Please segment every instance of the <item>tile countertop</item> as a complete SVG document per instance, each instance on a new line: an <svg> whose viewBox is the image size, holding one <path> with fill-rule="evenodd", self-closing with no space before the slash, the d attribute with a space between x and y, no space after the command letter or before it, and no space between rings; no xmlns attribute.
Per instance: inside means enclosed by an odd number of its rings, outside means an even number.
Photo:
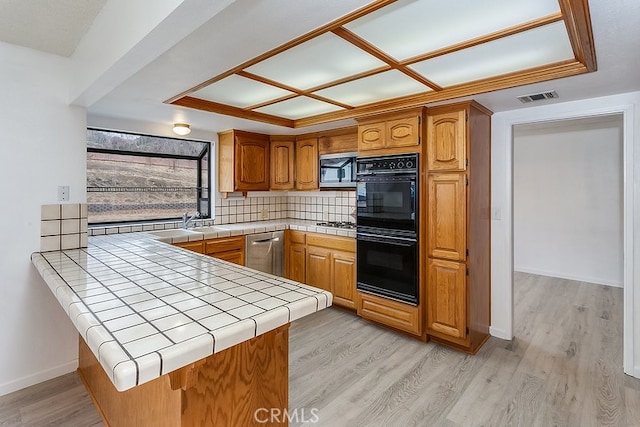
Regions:
<svg viewBox="0 0 640 427"><path fill-rule="evenodd" d="M329 292L165 244L156 237L143 232L90 237L87 248L31 254L32 262L71 319L117 389L123 391L146 382L331 305L333 296ZM239 234L261 232L260 227L248 223L232 225ZM285 228L296 228L295 221L285 221Z"/></svg>
<svg viewBox="0 0 640 427"><path fill-rule="evenodd" d="M152 236L156 239L168 243L177 243L207 239L218 238L275 231L289 229L308 232L313 232L355 238L357 230L353 229L319 226L316 221L306 220L287 219L285 220L276 220L229 224L201 227L189 228L187 233L182 228L147 232L151 234L153 233L166 234Z"/></svg>

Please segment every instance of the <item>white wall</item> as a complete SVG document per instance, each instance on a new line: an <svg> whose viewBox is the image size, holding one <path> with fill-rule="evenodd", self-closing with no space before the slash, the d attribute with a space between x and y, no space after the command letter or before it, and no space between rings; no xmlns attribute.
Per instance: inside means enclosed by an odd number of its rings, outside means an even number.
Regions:
<svg viewBox="0 0 640 427"><path fill-rule="evenodd" d="M640 271L640 151L633 147L640 147L640 91L624 94L542 106L497 113L492 116L492 264L492 286L491 335L510 340L513 336L513 216L512 206L513 127L521 124L623 113L623 176L624 206L623 213L624 235L624 265L623 362L624 372L640 378L640 314Z"/></svg>
<svg viewBox="0 0 640 427"><path fill-rule="evenodd" d="M67 67L69 61L62 58L7 44L0 43L0 91L3 95L0 104L1 151L0 162L0 192L2 199L0 214L0 235L3 241L0 265L0 395L28 386L73 370L77 367L77 332L56 300L31 264L29 254L39 250L40 228L40 208L42 204L57 203L57 185L70 185L70 202L84 202L86 190L86 111L81 108L67 106L70 76Z"/></svg>
<svg viewBox="0 0 640 427"><path fill-rule="evenodd" d="M514 240L514 270L593 283L623 287L623 201L622 160L622 115L610 115L601 117L558 121L514 126L513 174Z"/></svg>

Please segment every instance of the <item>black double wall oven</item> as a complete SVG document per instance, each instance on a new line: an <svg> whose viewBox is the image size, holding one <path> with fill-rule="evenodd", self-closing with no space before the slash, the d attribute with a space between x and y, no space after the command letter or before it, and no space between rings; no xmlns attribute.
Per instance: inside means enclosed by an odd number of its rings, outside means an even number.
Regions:
<svg viewBox="0 0 640 427"><path fill-rule="evenodd" d="M418 154L404 154L390 156L357 158L357 290L413 304L418 304L418 244L417 240L418 228Z"/></svg>

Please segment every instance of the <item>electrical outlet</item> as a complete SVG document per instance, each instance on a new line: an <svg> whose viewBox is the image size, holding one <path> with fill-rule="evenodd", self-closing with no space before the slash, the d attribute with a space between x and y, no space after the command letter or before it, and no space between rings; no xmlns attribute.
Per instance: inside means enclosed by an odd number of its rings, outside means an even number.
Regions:
<svg viewBox="0 0 640 427"><path fill-rule="evenodd" d="M261 211L261 219L268 219L269 217L269 212L267 208L263 208Z"/></svg>
<svg viewBox="0 0 640 427"><path fill-rule="evenodd" d="M69 187L68 185L66 186L58 186L58 201L68 201L69 199Z"/></svg>

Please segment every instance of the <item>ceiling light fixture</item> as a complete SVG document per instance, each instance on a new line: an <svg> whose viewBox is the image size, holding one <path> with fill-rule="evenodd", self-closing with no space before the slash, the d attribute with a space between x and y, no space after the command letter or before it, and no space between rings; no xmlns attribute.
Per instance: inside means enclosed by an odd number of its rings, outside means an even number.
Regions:
<svg viewBox="0 0 640 427"><path fill-rule="evenodd" d="M191 132L190 125L186 123L175 123L173 126L173 132L177 134L182 136L187 135Z"/></svg>

